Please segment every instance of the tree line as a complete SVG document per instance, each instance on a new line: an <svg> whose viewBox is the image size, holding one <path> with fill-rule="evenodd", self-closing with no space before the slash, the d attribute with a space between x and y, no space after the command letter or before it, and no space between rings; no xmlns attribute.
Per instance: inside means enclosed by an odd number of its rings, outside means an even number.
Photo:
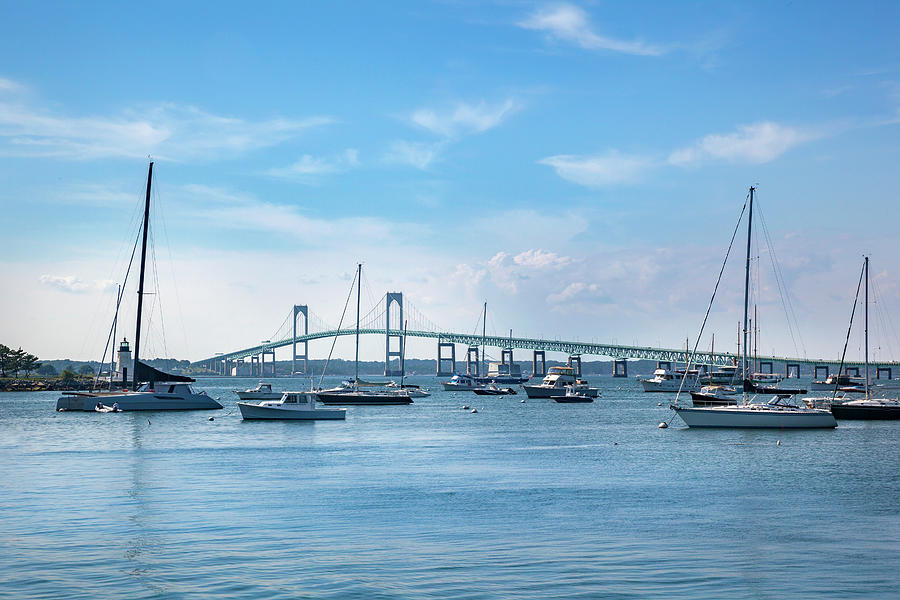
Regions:
<svg viewBox="0 0 900 600"><path fill-rule="evenodd" d="M17 378L22 371L27 376L41 367L38 357L26 352L20 347L14 350L0 343L0 377L6 377L10 372Z"/></svg>

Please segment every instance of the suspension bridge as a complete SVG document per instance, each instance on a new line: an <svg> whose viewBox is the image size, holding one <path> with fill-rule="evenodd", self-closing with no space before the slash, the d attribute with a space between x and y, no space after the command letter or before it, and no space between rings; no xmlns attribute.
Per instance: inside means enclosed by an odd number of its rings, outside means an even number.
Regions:
<svg viewBox="0 0 900 600"><path fill-rule="evenodd" d="M546 352L566 353L579 374L582 355L613 358L613 375L627 377L628 360L642 359L653 360L663 365L684 364L689 355L686 348L678 349L547 339L451 332L441 328L407 301L405 306L402 292L388 292L375 302L366 315L360 318L359 334L383 336L385 343L384 376L399 376L403 369L404 322L407 337L436 339L436 375L449 376L457 372L457 362L465 364L467 373L480 377L484 356L479 356L479 348L487 347L500 349L501 363L513 362L513 350L530 350L534 376L546 373ZM196 361L194 365L221 375L242 376L276 376L275 349L291 347L291 374L308 374L309 344L313 340L356 335L356 325L331 326L312 312L307 305L294 305L271 338L243 349L222 353ZM770 356L756 356L755 360L761 372L772 373L776 363L784 366L786 377L801 377L803 367L816 378L825 377L836 370L840 360ZM737 353L698 351L692 360L700 369L737 364ZM900 362L880 362L870 364L876 378L890 377ZM858 376L864 363L856 361L844 361L845 373ZM464 347L461 360L457 361L457 344Z"/></svg>

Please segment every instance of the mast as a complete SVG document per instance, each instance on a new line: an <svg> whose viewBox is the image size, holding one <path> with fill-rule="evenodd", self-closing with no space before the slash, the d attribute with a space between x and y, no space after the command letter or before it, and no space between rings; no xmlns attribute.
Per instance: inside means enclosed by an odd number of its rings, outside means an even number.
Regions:
<svg viewBox="0 0 900 600"><path fill-rule="evenodd" d="M869 348L868 337L868 316L869 300L868 296L869 292L869 258L867 255L864 259L865 277L865 358L865 397L867 401L869 398L869 363L868 352Z"/></svg>
<svg viewBox="0 0 900 600"><path fill-rule="evenodd" d="M355 348L355 386L358 391L359 375L359 366L358 362L359 354L359 343L360 321L361 284L361 272L362 264L358 263L357 284L357 317L356 321Z"/></svg>
<svg viewBox="0 0 900 600"><path fill-rule="evenodd" d="M747 372L748 326L749 296L750 273L751 257L752 225L753 204L755 188L752 185L749 190L750 195L749 206L746 262L743 327L743 351L741 355L743 378L747 379Z"/></svg>
<svg viewBox="0 0 900 600"><path fill-rule="evenodd" d="M113 322L113 331L111 353L111 358L109 370L109 381L108 390L112 391L113 371L114 367L117 361L116 351L117 343L116 341L117 337L117 322L119 309L119 305L121 301L122 293L122 286L120 283L117 287L117 300L116 309Z"/></svg>
<svg viewBox="0 0 900 600"><path fill-rule="evenodd" d="M485 300L483 310L483 330L481 352L481 365L479 368L479 377L485 377L485 373L483 369L486 364L484 353L485 351L486 325L486 319L487 303Z"/></svg>
<svg viewBox="0 0 900 600"><path fill-rule="evenodd" d="M132 375L133 381L133 389L137 391L138 382L135 376L139 355L141 334L142 306L144 291L145 269L150 207L151 189L153 162L151 161L149 165L143 222L142 246L139 281L136 325L136 329L133 361L134 367Z"/></svg>

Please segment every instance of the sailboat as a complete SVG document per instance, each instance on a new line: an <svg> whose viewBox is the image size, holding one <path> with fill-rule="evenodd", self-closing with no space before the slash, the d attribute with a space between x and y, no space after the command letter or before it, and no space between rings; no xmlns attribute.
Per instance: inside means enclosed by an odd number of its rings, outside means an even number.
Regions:
<svg viewBox="0 0 900 600"><path fill-rule="evenodd" d="M797 406L790 403L788 395L778 395L764 403L747 400L747 394L755 390L754 384L748 380L747 358L748 358L747 346L752 229L753 206L755 187L749 187L749 203L744 301L744 342L741 356L743 381L742 402L734 405L694 407L678 407L677 400L672 407L688 427L751 428L833 428L837 426L834 416L827 410Z"/></svg>
<svg viewBox="0 0 900 600"><path fill-rule="evenodd" d="M360 321L361 286L362 264L358 264L357 276L355 283L357 287L357 313L355 343L355 377L346 388L335 390L323 390L316 393L318 400L327 405L404 405L413 403L412 399L409 394L401 388L400 390L384 390L366 389L372 385L361 381L359 377L359 343ZM383 384L373 384L379 386Z"/></svg>
<svg viewBox="0 0 900 600"><path fill-rule="evenodd" d="M134 352L132 361L129 343L124 339L119 348L120 381L114 381L111 372L109 390L103 391L65 392L57 402L56 411L86 411L107 412L111 406L123 411L223 409L222 405L203 392L196 393L189 384L196 382L191 377L164 373L139 360L148 233L149 225L153 162L149 163L142 228L142 239ZM117 298L116 320L118 316L118 305L122 297L121 291ZM130 382L127 365L133 364Z"/></svg>
<svg viewBox="0 0 900 600"><path fill-rule="evenodd" d="M867 255L864 260L865 294L865 381L864 398L845 402L831 402L831 411L834 416L839 419L872 420L895 420L900 419L900 399L895 398L891 399L872 398L870 394L870 379L868 355L868 325L869 259Z"/></svg>

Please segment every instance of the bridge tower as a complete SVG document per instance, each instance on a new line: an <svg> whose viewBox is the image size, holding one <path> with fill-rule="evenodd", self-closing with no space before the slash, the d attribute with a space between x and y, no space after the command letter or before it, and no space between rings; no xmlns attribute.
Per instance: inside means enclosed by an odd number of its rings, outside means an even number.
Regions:
<svg viewBox="0 0 900 600"><path fill-rule="evenodd" d="M399 318L394 328L396 330L402 330L404 321L403 318L403 296L401 292L388 292L385 297L386 301L385 314L385 323L386 347L384 376L401 376L404 370L403 357L404 359L403 346L405 342L401 334L391 334L391 312L392 304L396 303L399 309ZM391 361L394 357L398 359L399 369L393 370ZM391 346L392 339L397 342L395 351Z"/></svg>
<svg viewBox="0 0 900 600"><path fill-rule="evenodd" d="M297 368L297 360L302 358L303 364L303 368L301 373L305 376L308 372L308 340L297 343L298 331L297 322L299 314L303 316L303 326L302 335L305 336L309 334L308 309L308 305L293 305L293 342L292 346L293 350L292 355L292 375L299 374ZM298 355L297 350L298 345L302 345L302 354Z"/></svg>
<svg viewBox="0 0 900 600"><path fill-rule="evenodd" d="M627 359L620 359L614 358L613 363L613 377L623 377L627 378L628 376Z"/></svg>
<svg viewBox="0 0 900 600"><path fill-rule="evenodd" d="M546 366L545 351L541 350L533 350L533 366L532 377L544 377L547 371Z"/></svg>
<svg viewBox="0 0 900 600"><path fill-rule="evenodd" d="M467 350L466 363L466 374L473 377L482 377L480 370L479 350L478 346L469 346Z"/></svg>
<svg viewBox="0 0 900 600"><path fill-rule="evenodd" d="M439 339L437 349L437 367L436 374L438 377L451 376L455 374L456 369L455 348L455 344L451 342L445 342ZM449 349L449 358L444 353L444 349Z"/></svg>
<svg viewBox="0 0 900 600"><path fill-rule="evenodd" d="M580 379L582 374L582 363L580 354L571 354L568 358L567 365L574 368L574 373L575 377Z"/></svg>

